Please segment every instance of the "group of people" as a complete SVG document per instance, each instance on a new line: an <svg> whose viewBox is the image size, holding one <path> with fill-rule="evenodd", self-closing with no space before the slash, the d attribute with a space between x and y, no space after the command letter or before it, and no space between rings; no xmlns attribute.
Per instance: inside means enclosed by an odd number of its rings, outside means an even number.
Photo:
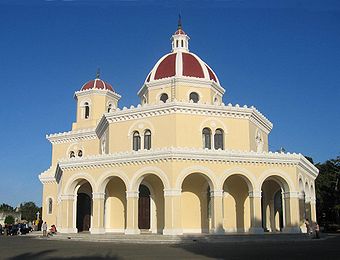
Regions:
<svg viewBox="0 0 340 260"><path fill-rule="evenodd" d="M43 234L44 237L48 237L48 236L56 234L57 232L56 226L53 224L49 230L50 231L47 231L48 227L46 222L44 222L42 226Z"/></svg>
<svg viewBox="0 0 340 260"><path fill-rule="evenodd" d="M307 220L306 218L305 223L305 225L307 230L307 234L313 238L318 239L320 238L320 228L317 222L314 222L310 223L308 218Z"/></svg>
<svg viewBox="0 0 340 260"><path fill-rule="evenodd" d="M33 229L26 223L20 223L16 224L12 224L14 225L9 224L5 224L4 228L0 223L0 235L10 236L17 235L21 235L26 234L32 231Z"/></svg>

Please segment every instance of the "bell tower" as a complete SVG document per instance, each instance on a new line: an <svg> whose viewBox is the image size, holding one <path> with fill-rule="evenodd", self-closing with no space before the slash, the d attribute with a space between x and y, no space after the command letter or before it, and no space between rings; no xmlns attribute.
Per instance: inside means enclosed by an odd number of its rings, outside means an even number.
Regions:
<svg viewBox="0 0 340 260"><path fill-rule="evenodd" d="M96 126L102 117L104 113L108 113L114 110L118 107L118 102L121 97L120 95L116 93L110 84L100 79L100 75L98 71L94 80L89 81L83 85L80 91L75 92L74 96L77 102L77 111L76 122L74 122L72 126L72 130L91 128Z"/></svg>

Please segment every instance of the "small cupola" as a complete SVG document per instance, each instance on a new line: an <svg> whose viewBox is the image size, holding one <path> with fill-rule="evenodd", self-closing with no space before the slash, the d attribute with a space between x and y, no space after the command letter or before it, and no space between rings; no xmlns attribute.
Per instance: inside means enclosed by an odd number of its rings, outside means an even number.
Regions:
<svg viewBox="0 0 340 260"><path fill-rule="evenodd" d="M178 26L176 32L172 35L171 39L172 45L172 52L183 51L188 52L189 50L189 36L183 31L182 26L181 16L179 16L178 22Z"/></svg>

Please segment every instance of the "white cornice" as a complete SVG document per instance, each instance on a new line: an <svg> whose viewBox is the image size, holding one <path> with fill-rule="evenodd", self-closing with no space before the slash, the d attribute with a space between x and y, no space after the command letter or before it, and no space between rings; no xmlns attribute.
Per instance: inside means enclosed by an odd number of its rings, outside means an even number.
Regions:
<svg viewBox="0 0 340 260"><path fill-rule="evenodd" d="M136 107L132 106L129 108L124 107L121 111L119 108L109 113L106 113L105 116L109 123L123 121L138 119L146 117L161 115L166 114L179 113L200 115L209 116L220 116L232 118L246 118L258 125L262 130L268 134L271 130L273 126L271 122L261 113L254 107L249 107L245 106L241 107L237 104L233 107L231 104L225 105L223 103L220 105L212 105L174 101L172 102L162 103L150 105L147 104L143 105L139 105Z"/></svg>
<svg viewBox="0 0 340 260"><path fill-rule="evenodd" d="M97 137L94 127L90 129L84 129L59 133L54 134L46 135L46 139L47 139L53 144L67 143L71 142L75 142L83 140L89 140L96 139Z"/></svg>
<svg viewBox="0 0 340 260"><path fill-rule="evenodd" d="M51 166L50 168L43 172L38 176L40 181L42 182L40 183L47 184L56 184L57 182L55 176L55 172L54 167Z"/></svg>
<svg viewBox="0 0 340 260"><path fill-rule="evenodd" d="M161 149L133 151L110 154L90 156L83 158L76 158L66 159L59 162L59 166L62 170L69 169L78 169L102 167L112 167L132 164L136 165L148 163L153 163L177 161L188 161L207 162L229 164L229 163L238 164L274 165L289 166L302 166L308 168L308 172L315 177L318 175L318 169L304 158L301 154L280 153L266 152L261 153L229 150L215 150L188 148L179 148L169 147Z"/></svg>
<svg viewBox="0 0 340 260"><path fill-rule="evenodd" d="M74 97L76 98L88 95L89 94L95 94L99 95L108 96L118 100L122 97L117 93L110 90L102 89L87 89L89 90L85 90L77 91L75 92Z"/></svg>

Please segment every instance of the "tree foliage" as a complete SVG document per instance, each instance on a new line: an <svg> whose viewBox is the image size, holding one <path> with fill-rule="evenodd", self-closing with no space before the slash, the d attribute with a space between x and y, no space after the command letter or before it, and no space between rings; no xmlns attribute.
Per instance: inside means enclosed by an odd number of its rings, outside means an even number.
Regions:
<svg viewBox="0 0 340 260"><path fill-rule="evenodd" d="M37 218L36 213L39 211L41 214L40 208L33 202L25 202L21 204L20 205L19 210L21 213L21 218L26 220L28 221L32 221L36 219Z"/></svg>
<svg viewBox="0 0 340 260"><path fill-rule="evenodd" d="M317 203L317 209L318 217L319 221L331 223L335 223L340 224L340 158L339 156L335 159L328 160L322 164L318 164L314 165L319 169L319 174L316 180L315 184Z"/></svg>
<svg viewBox="0 0 340 260"><path fill-rule="evenodd" d="M14 224L15 220L13 216L11 215L7 215L9 216L6 216L4 223L7 224L11 225Z"/></svg>
<svg viewBox="0 0 340 260"><path fill-rule="evenodd" d="M1 204L0 205L0 211L7 212L14 212L14 208L11 206L7 204L3 203Z"/></svg>

